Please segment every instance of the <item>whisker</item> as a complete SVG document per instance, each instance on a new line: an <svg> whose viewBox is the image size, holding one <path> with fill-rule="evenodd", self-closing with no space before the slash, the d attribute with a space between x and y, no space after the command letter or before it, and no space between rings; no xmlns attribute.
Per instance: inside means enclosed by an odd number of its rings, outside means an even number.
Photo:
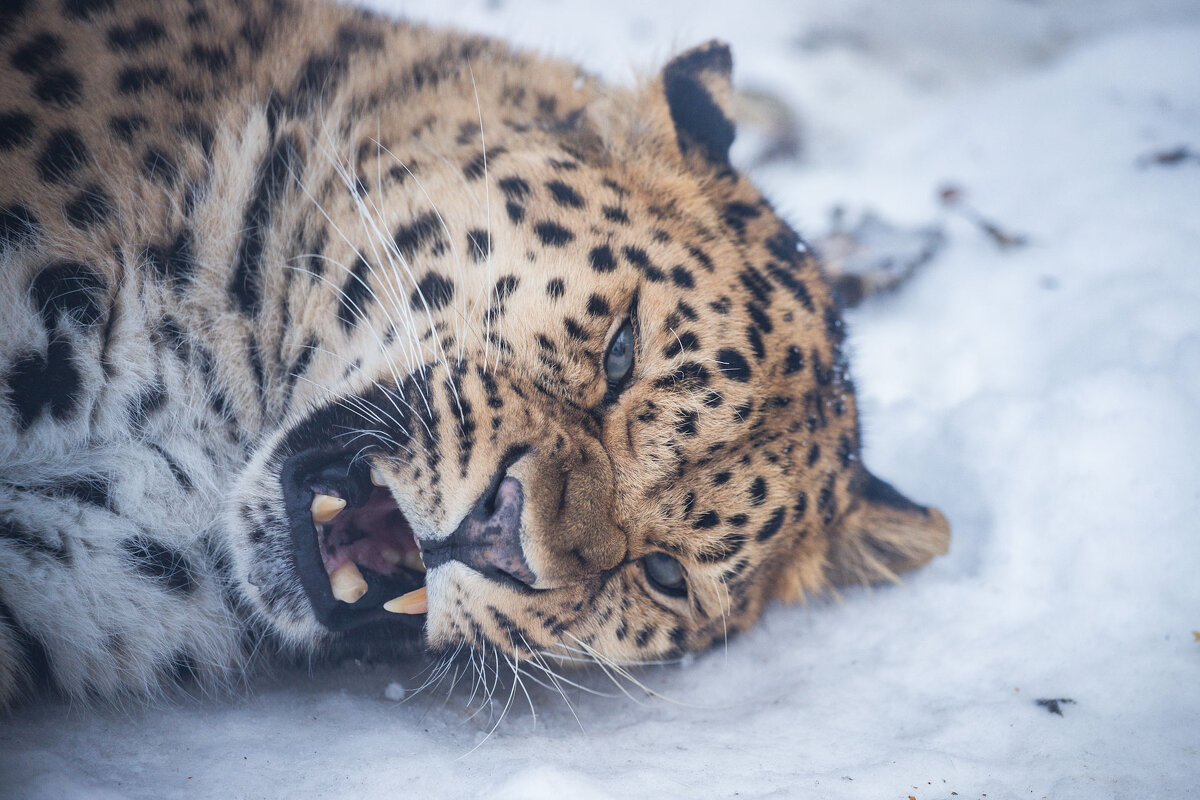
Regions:
<svg viewBox="0 0 1200 800"><path fill-rule="evenodd" d="M357 257L361 258L370 268L370 263L363 258L357 247L308 190L306 185L303 189L330 225L341 238L354 252ZM316 144L319 150L333 168L335 172L349 188L354 189L353 177L329 151L322 141L318 140ZM398 387L402 385L389 356L387 349L375 331L371 329L371 333L375 338L392 374L393 379ZM410 348L417 348L417 339L415 331L410 324L405 324L404 329L408 334L408 338L404 340L409 343ZM408 368L410 372L415 371L418 360L416 349L410 349L407 354L409 361ZM432 416L432 410L418 381L416 388L430 415ZM369 292L373 293L373 289L365 279L359 278L359 283ZM404 316L407 309L402 303L396 302L395 306ZM353 271L338 262L334 262L349 274L353 275ZM345 294L340 287L335 287L345 298ZM357 313L362 313L361 309L355 304ZM385 314L389 313L384 307ZM326 130L325 135L329 136Z"/></svg>

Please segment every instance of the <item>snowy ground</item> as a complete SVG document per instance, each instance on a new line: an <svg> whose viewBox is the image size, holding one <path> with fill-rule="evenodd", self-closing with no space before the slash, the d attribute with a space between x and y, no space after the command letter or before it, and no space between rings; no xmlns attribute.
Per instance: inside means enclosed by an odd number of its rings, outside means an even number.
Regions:
<svg viewBox="0 0 1200 800"><path fill-rule="evenodd" d="M420 18L452 21L575 58L617 81L651 69L674 50L718 35L734 44L739 83L781 94L803 118L806 148L800 161L766 166L758 178L803 232L821 232L834 204L874 209L896 223L945 225L948 246L903 292L868 303L850 316L871 467L915 498L941 506L954 525L952 552L898 588L858 591L804 608L772 608L756 630L684 665L643 670L637 677L664 698L629 689L634 698L533 692L534 716L521 693L489 739L504 700L470 718L464 692L396 702L386 694L390 682L412 683L417 668L345 667L264 678L248 696L113 713L42 705L0 722L0 797L51 798L681 797L946 798L1184 798L1200 784L1200 628L1200 176L1196 155L1162 165L1145 156L1184 145L1200 153L1200 7L1188 0L931 1L920 4L876 0L726 4L439 2L390 3ZM1006 250L937 202L937 189L955 183L982 213L1029 244ZM1057 717L1035 703L1038 698L1072 698ZM612 691L600 675L586 685Z"/></svg>

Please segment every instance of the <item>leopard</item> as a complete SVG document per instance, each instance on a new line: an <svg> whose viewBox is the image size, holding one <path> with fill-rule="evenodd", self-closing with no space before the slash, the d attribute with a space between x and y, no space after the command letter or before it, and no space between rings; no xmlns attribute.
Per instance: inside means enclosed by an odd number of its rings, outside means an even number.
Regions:
<svg viewBox="0 0 1200 800"><path fill-rule="evenodd" d="M10 0L0 15L0 503L0 708L51 696L81 703L164 697L182 686L231 687L274 659L493 652L498 663L630 665L678 660L752 626L768 605L837 594L837 587L887 582L947 551L950 526L938 510L915 502L865 468L856 392L845 353L846 326L816 254L729 157L736 130L730 47L715 40L682 52L631 85L612 85L576 65L488 38L320 0Z"/></svg>

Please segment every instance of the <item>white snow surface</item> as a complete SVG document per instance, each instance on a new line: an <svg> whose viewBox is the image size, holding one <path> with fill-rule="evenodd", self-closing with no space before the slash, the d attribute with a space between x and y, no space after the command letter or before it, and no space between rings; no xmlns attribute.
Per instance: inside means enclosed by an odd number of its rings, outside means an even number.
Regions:
<svg viewBox="0 0 1200 800"><path fill-rule="evenodd" d="M747 797L876 798L1186 798L1200 793L1200 619L1200 161L1146 165L1145 154L1186 144L1200 152L1200 6L1189 0L976 0L836 0L744 4L376 1L378 7L500 35L581 62L609 79L628 82L682 48L717 36L733 43L738 84L776 91L799 113L807 138L804 158L763 168L756 177L803 234L822 231L832 206L874 210L895 223L944 223L949 244L910 284L851 313L852 367L863 406L867 464L913 498L943 508L954 528L950 553L895 587L851 591L801 607L772 607L754 630L683 664L641 669L624 695L600 673L579 680L608 696L530 688L532 707L520 689L482 706L462 690L417 693L421 663L281 671L256 681L246 694L111 711L42 703L0 721L0 795L6 798ZM937 203L937 189L949 181L983 214L1030 243L1007 251ZM1060 718L1035 704L1038 698L1072 698Z"/></svg>

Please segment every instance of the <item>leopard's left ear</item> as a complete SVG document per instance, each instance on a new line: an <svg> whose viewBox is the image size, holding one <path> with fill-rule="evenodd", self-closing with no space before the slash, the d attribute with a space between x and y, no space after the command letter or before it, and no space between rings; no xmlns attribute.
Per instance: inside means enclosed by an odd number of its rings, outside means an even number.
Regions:
<svg viewBox="0 0 1200 800"><path fill-rule="evenodd" d="M718 168L729 167L729 152L735 136L735 128L731 111L732 88L731 83L732 59L729 47L724 43L714 40L679 55L666 65L661 74L661 83L680 150L686 156L698 156Z"/></svg>

